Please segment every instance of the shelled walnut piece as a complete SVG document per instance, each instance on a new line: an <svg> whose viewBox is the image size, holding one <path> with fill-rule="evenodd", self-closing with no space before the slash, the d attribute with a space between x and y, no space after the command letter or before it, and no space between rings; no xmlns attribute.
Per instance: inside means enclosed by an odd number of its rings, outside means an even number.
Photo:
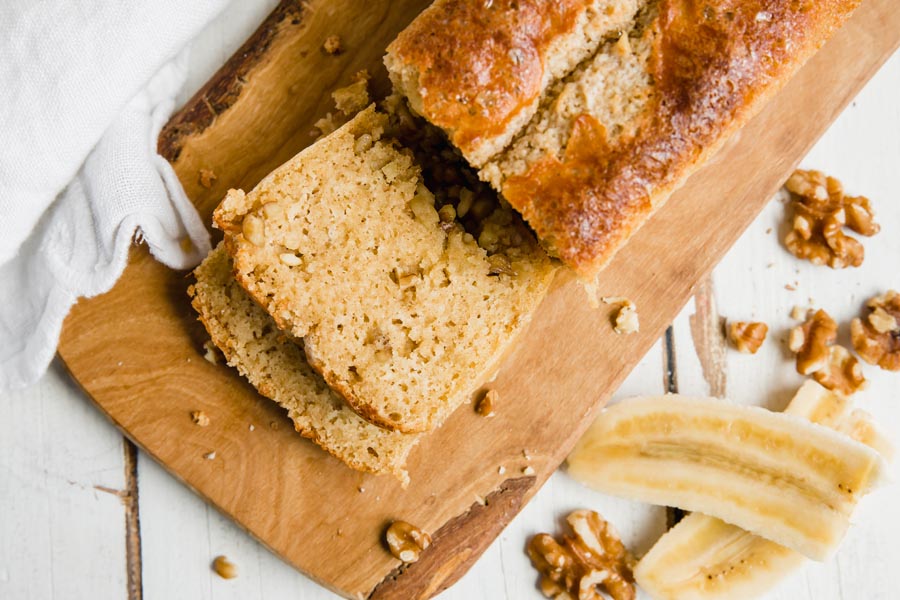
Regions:
<svg viewBox="0 0 900 600"><path fill-rule="evenodd" d="M405 563L411 563L418 560L422 551L431 545L431 537L427 533L405 521L393 521L386 531L385 539L392 555Z"/></svg>
<svg viewBox="0 0 900 600"><path fill-rule="evenodd" d="M847 396L851 395L865 387L867 383L858 360L844 347L835 345L829 348L829 359L826 367L815 372L812 377L824 387L830 390L839 392Z"/></svg>
<svg viewBox="0 0 900 600"><path fill-rule="evenodd" d="M838 180L819 171L796 170L784 185L792 196L793 219L792 229L784 239L785 246L795 256L818 265L827 265L835 269L860 266L864 259L864 248L860 242L844 233L844 227L865 236L872 236L881 229L874 221L874 216L869 200L863 196L854 197L845 195L842 184Z"/></svg>
<svg viewBox="0 0 900 600"><path fill-rule="evenodd" d="M826 367L830 357L830 348L837 339L837 324L831 316L825 311L820 309L809 315L805 322L790 331L788 344L790 350L796 354L796 366L797 372L803 375L809 375Z"/></svg>
<svg viewBox="0 0 900 600"><path fill-rule="evenodd" d="M540 589L546 597L558 600L602 600L605 592L615 600L632 600L636 597L632 571L634 560L610 525L596 511L578 510L568 515L567 520L575 536L564 535L560 544L549 534L538 534L530 540L527 550L533 565L541 574Z"/></svg>
<svg viewBox="0 0 900 600"><path fill-rule="evenodd" d="M728 326L728 337L730 341L739 352L749 354L755 354L759 349L765 340L768 332L768 327L765 323L759 322L748 322L738 321L736 322L730 322Z"/></svg>
<svg viewBox="0 0 900 600"><path fill-rule="evenodd" d="M845 395L851 395L864 387L867 382L857 359L841 346L835 346L838 326L832 317L822 309L814 312L810 311L805 322L791 330L789 337L789 349L796 354L796 370L803 375L812 375L815 380L828 389L841 392Z"/></svg>
<svg viewBox="0 0 900 600"><path fill-rule="evenodd" d="M226 557L222 555L215 557L212 565L215 572L224 579L232 579L237 577L237 566Z"/></svg>
<svg viewBox="0 0 900 600"><path fill-rule="evenodd" d="M865 319L855 318L851 323L851 340L856 351L862 359L869 363L890 371L900 371L900 294L893 289L886 293L872 298L865 305L870 310Z"/></svg>
<svg viewBox="0 0 900 600"><path fill-rule="evenodd" d="M614 318L614 329L617 334L631 334L639 331L639 318L635 304L630 299L623 297L604 297L600 300L606 304L619 306Z"/></svg>

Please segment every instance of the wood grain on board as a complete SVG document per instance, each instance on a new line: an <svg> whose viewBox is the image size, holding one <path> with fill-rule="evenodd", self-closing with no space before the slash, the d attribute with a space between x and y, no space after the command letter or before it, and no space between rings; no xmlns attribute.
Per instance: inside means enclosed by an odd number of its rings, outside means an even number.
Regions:
<svg viewBox="0 0 900 600"><path fill-rule="evenodd" d="M637 302L642 332L620 337L612 331L607 310L591 310L581 289L568 275L560 277L517 349L509 356L493 387L499 392L495 418L485 420L464 406L410 455L411 486L404 491L396 481L353 472L296 434L281 409L261 398L230 369L203 360L204 333L187 301L188 274L171 271L153 260L144 247L133 249L127 270L111 293L78 303L65 324L59 352L75 378L106 414L132 439L170 471L288 562L329 588L347 597L428 598L459 578L560 463L597 411L689 298L695 283L720 259L798 161L900 42L900 15L889 0L866 0L856 15L743 132L666 204L620 253L599 279L601 295L624 295ZM380 58L390 39L428 3L423 0L355 2L351 1L284 1L260 29L170 123L160 137L160 151L171 160L187 192L206 220L229 186L249 189L265 174L314 140L313 123L331 108L330 91L348 82L360 68L368 68L385 90ZM435 542L418 563L403 571L381 544L385 525L399 517L434 533ZM320 50L325 37L339 35L346 51L334 57ZM188 413L203 409L213 421L209 427L196 427ZM212 170L217 177L209 190L200 185L200 169Z"/></svg>

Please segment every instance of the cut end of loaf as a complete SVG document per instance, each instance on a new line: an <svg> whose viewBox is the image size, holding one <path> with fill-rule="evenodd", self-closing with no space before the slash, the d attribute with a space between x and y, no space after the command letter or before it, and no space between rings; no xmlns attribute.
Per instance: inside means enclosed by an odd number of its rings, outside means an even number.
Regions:
<svg viewBox="0 0 900 600"><path fill-rule="evenodd" d="M287 411L297 431L352 468L377 474L392 474L406 485L409 480L405 467L407 456L418 441L418 436L387 431L369 423L350 410L343 400L331 391L318 373L309 366L300 347L279 330L269 315L250 298L232 277L232 262L221 243L195 271L196 282L191 288L192 303L215 345L222 350L230 366L234 367L263 395L273 400Z"/></svg>
<svg viewBox="0 0 900 600"><path fill-rule="evenodd" d="M484 212L466 228L456 219L465 195L456 189L452 203L444 187L429 189L414 154L386 133L391 123L387 116L370 106L341 128L304 151L264 179L251 193L231 191L215 213L216 225L225 231L225 245L234 257L236 279L282 328L302 340L310 363L356 412L382 427L409 433L431 430L442 422L495 367L498 358L527 323L547 288L555 268L512 210L499 204L494 195L488 204L468 198L471 212Z"/></svg>

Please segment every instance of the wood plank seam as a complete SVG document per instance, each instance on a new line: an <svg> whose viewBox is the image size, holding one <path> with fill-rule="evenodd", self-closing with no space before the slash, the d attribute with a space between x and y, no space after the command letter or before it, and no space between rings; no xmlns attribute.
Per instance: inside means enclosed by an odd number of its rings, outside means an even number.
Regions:
<svg viewBox="0 0 900 600"><path fill-rule="evenodd" d="M665 331L663 349L663 362L664 388L666 393L678 394L677 363L674 339L674 326L670 325Z"/></svg>
<svg viewBox="0 0 900 600"><path fill-rule="evenodd" d="M131 441L123 437L125 492L123 496L123 502L125 506L125 538L127 581L127 600L143 600L142 577L141 542L138 479L137 471L138 449Z"/></svg>
<svg viewBox="0 0 900 600"><path fill-rule="evenodd" d="M663 340L663 382L665 392L671 394L678 394L677 362L674 335L674 325L669 325L665 332ZM680 509L672 507L666 507L666 528L670 529L676 525L683 517L685 513Z"/></svg>

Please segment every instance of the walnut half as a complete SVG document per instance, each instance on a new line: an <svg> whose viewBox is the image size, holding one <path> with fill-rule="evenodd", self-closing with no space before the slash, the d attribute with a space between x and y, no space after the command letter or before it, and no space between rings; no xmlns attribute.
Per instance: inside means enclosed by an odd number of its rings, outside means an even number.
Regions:
<svg viewBox="0 0 900 600"><path fill-rule="evenodd" d="M765 340L768 332L768 327L765 323L757 322L730 322L728 326L728 338L737 350L742 353L755 354L759 349Z"/></svg>
<svg viewBox="0 0 900 600"><path fill-rule="evenodd" d="M639 319L636 306L630 299L623 297L604 297L600 300L607 305L618 305L618 309L613 319L615 332L619 334L631 334L639 331Z"/></svg>
<svg viewBox="0 0 900 600"><path fill-rule="evenodd" d="M847 396L851 395L865 387L867 383L858 360L850 354L848 350L842 346L831 346L829 350L829 359L826 367L813 373L813 378L824 387L830 390L839 392Z"/></svg>
<svg viewBox="0 0 900 600"><path fill-rule="evenodd" d="M610 525L596 512L585 510L576 510L566 518L574 533L573 537L565 534L561 544L548 534L538 534L529 541L527 550L533 565L541 574L540 589L545 596L557 600L602 600L604 592L615 600L632 600L636 597L632 569L634 560Z"/></svg>
<svg viewBox="0 0 900 600"><path fill-rule="evenodd" d="M893 289L884 294L872 298L865 304L869 311L865 319L855 318L851 323L851 339L855 350L865 362L892 371L900 371L900 295Z"/></svg>
<svg viewBox="0 0 900 600"><path fill-rule="evenodd" d="M857 359L850 354L844 347L834 345L837 335L838 325L828 313L821 309L810 313L805 322L791 330L789 338L789 349L796 353L796 368L799 373L805 375L812 375L815 380L827 389L850 395L865 387L867 382Z"/></svg>
<svg viewBox="0 0 900 600"><path fill-rule="evenodd" d="M385 532L385 539L389 549L394 556L405 563L411 563L418 560L422 551L430 546L431 538L427 533L405 521L393 521Z"/></svg>
<svg viewBox="0 0 900 600"><path fill-rule="evenodd" d="M837 324L828 313L820 309L810 315L804 323L792 329L789 336L789 349L796 354L796 370L803 375L809 375L826 367L830 358L830 352L829 348L835 341L837 337Z"/></svg>
<svg viewBox="0 0 900 600"><path fill-rule="evenodd" d="M872 236L881 229L874 221L874 215L868 198L846 196L841 183L836 179L825 175L819 171L796 170L784 185L791 194L793 213L792 229L785 238L784 242L787 249L795 256L818 265L827 265L836 269L861 265L864 259L864 248L858 240L845 234L844 227L865 236Z"/></svg>

